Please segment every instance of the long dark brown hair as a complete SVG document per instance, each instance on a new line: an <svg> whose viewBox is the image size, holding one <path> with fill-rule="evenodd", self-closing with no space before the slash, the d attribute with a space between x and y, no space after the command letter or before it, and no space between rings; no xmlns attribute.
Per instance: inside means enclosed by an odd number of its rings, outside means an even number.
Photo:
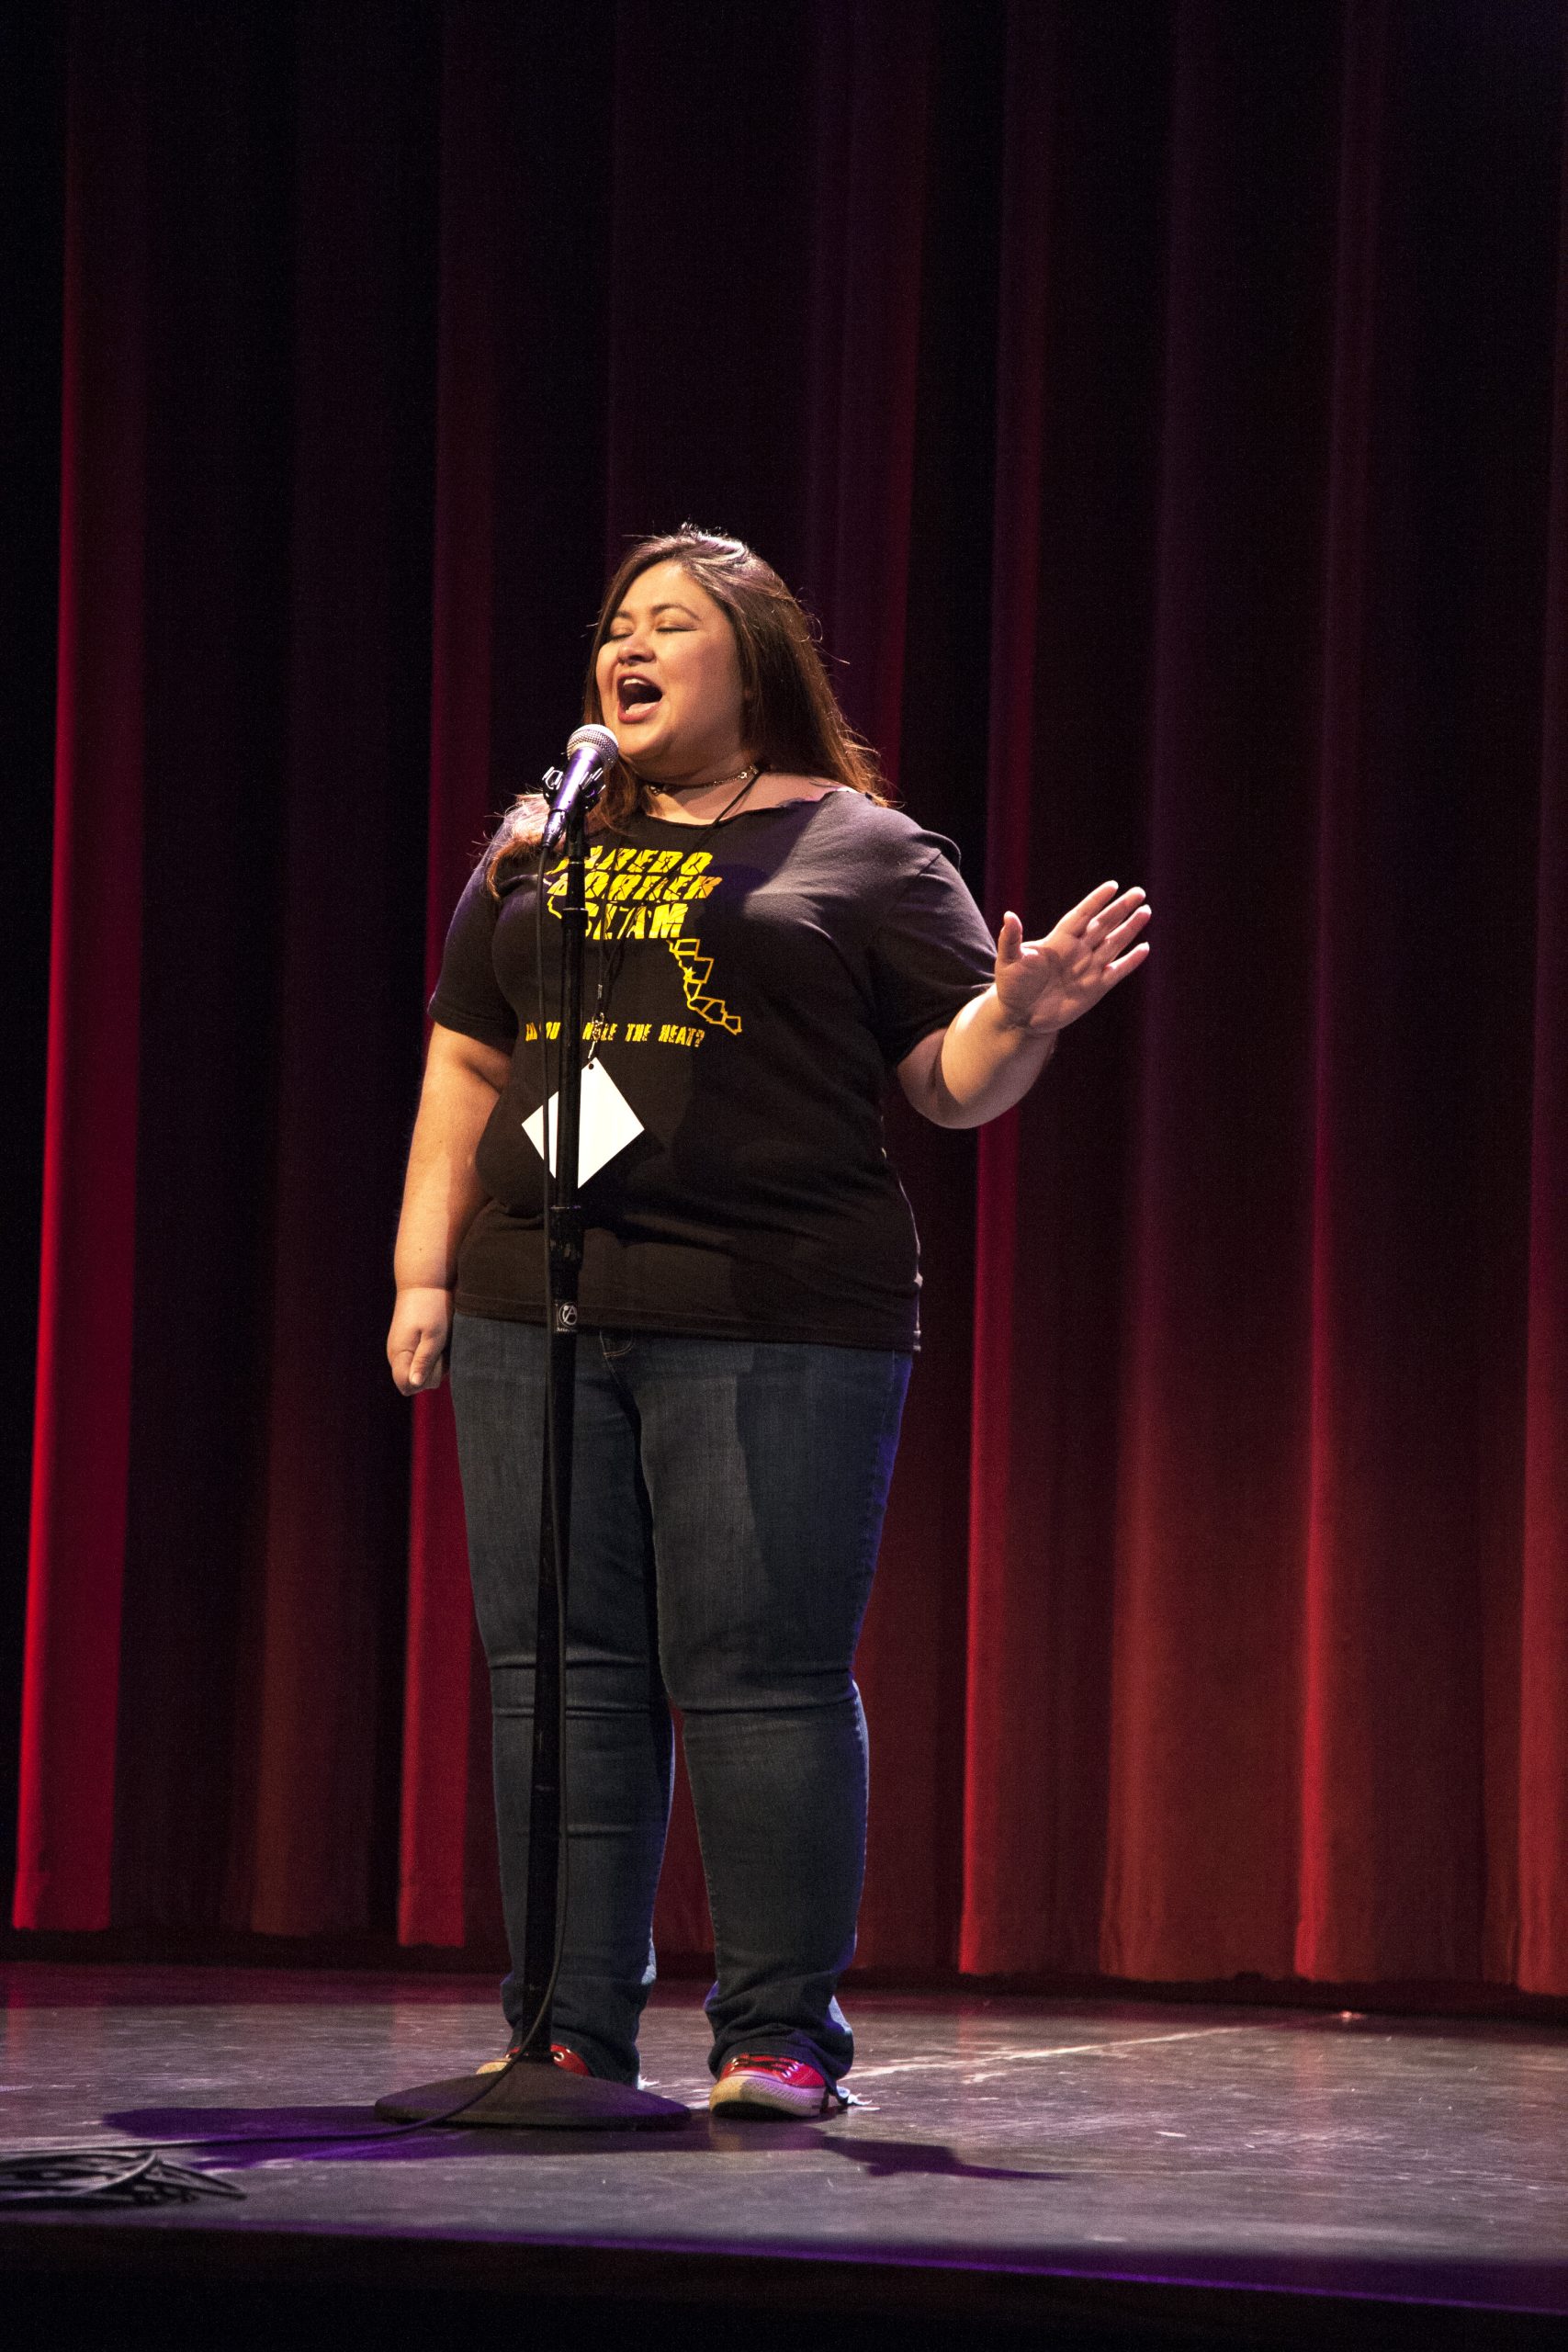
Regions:
<svg viewBox="0 0 1568 2352"><path fill-rule="evenodd" d="M741 540L687 526L672 533L645 538L630 548L607 586L589 653L583 704L584 721L604 723L596 675L598 656L631 582L656 564L673 560L724 610L735 636L742 690L742 736L748 752L765 768L830 779L884 805L887 797L877 754L851 727L836 699L807 615L774 570ZM547 804L538 792L527 792L509 808L491 842L487 871L489 888L496 895L508 865L533 854L539 846ZM612 830L649 806L652 789L623 762L612 768L590 821L594 830Z"/></svg>

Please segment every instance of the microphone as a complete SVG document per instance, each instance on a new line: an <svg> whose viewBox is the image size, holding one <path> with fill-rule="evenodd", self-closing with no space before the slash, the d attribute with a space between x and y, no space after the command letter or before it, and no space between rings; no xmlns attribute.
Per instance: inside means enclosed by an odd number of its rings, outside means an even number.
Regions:
<svg viewBox="0 0 1568 2352"><path fill-rule="evenodd" d="M566 767L552 795L539 853L541 868L559 844L571 817L581 808L591 808L598 797L605 772L620 757L616 736L605 726L589 723L578 729L568 741Z"/></svg>

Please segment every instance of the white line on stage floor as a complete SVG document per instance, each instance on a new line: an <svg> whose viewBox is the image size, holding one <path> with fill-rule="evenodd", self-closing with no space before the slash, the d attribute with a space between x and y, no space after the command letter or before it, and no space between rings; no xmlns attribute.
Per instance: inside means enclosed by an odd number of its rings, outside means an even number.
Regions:
<svg viewBox="0 0 1568 2352"><path fill-rule="evenodd" d="M984 2071L992 2065L1046 2060L1081 2054L1097 2056L1129 2049L1258 2030L1252 2023L1194 2029L1166 2034L1019 2050L1002 2048L959 2056L919 2059L854 2066L855 2082L904 2073L927 2073L942 2070L974 2071L970 2079L984 2079Z"/></svg>

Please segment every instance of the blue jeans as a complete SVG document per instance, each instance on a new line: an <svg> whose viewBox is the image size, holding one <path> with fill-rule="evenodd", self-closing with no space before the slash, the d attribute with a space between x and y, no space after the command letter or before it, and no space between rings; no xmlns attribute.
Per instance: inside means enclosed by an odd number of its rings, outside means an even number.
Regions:
<svg viewBox="0 0 1568 2352"><path fill-rule="evenodd" d="M801 2057L835 2081L851 2064L854 2045L834 1990L852 1954L864 1860L867 1741L852 1662L873 1577L910 1360L906 1352L626 1332L586 1333L579 1340L567 1645L568 1895L552 2030L603 2075L635 2083L638 2021L654 1973L650 1922L669 1816L672 1768L671 1701L679 1707L715 1934L717 1979L707 1999L713 2072L741 2050ZM475 1602L491 1675L500 1868L513 1970L502 1990L509 2024L521 2028L545 1333L534 1325L462 1315L454 1319L451 1367Z"/></svg>

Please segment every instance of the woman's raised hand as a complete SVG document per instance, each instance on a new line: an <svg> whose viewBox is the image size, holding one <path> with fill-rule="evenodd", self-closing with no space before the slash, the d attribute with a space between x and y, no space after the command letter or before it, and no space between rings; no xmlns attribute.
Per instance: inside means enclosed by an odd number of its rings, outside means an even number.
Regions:
<svg viewBox="0 0 1568 2352"><path fill-rule="evenodd" d="M1006 912L999 933L995 978L997 998L1009 1024L1036 1034L1059 1031L1078 1019L1148 956L1149 944L1140 938L1153 913L1140 888L1121 891L1116 881L1104 882L1075 907L1043 939L1026 941L1019 916Z"/></svg>
<svg viewBox="0 0 1568 2352"><path fill-rule="evenodd" d="M451 1327L452 1294L447 1288L407 1287L399 1289L386 1349L394 1381L400 1394L408 1396L434 1389L441 1385Z"/></svg>

